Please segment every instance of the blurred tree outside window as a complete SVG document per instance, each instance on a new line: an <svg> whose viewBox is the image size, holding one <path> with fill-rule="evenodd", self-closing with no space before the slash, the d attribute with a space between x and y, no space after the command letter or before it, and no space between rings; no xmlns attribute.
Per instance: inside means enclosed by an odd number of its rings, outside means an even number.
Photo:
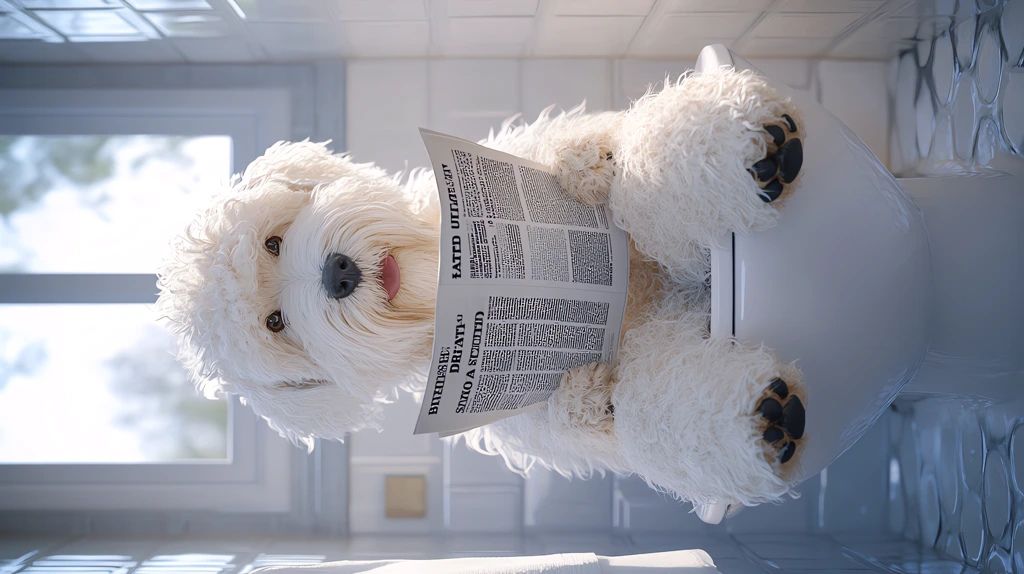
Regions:
<svg viewBox="0 0 1024 574"><path fill-rule="evenodd" d="M225 400L208 400L199 395L175 358L176 344L159 323L152 305L88 305L70 304L32 305L0 304L0 463L113 463L166 462L198 459L227 461L229 454L228 409ZM230 176L232 154L230 136L187 137L154 135L110 136L0 136L0 273L87 274L154 273L172 235L181 231L204 201ZM56 276L59 288L73 294L75 285Z"/></svg>

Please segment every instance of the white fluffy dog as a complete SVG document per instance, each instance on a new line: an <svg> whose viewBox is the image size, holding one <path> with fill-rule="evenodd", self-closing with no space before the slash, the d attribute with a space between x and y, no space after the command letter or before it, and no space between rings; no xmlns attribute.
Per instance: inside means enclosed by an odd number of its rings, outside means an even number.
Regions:
<svg viewBox="0 0 1024 574"><path fill-rule="evenodd" d="M631 273L624 333L616 365L592 364L568 371L545 407L461 435L474 450L502 456L512 470L525 471L535 464L580 477L602 470L639 474L654 486L696 503L723 501L750 505L779 500L790 489L799 461L805 421L800 373L794 366L780 363L766 348L709 338L708 249L729 232L748 233L772 226L803 162L798 112L754 74L723 70L685 76L643 96L627 111L586 115L581 107L554 117L544 113L532 125L506 125L483 144L551 166L565 190L585 203L608 202L617 223L631 236ZM173 243L173 255L161 271L159 308L181 340L182 359L205 390L236 393L284 437L311 446L313 438L342 439L347 432L377 426L384 400L398 388L421 392L430 357L438 266L439 206L433 173L414 171L404 183L370 164L357 164L317 143L277 143L248 167L242 176Z"/></svg>

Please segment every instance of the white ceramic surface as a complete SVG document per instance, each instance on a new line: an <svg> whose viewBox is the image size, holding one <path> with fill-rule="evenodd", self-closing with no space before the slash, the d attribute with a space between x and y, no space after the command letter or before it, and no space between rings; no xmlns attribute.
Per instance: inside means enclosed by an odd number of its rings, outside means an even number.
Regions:
<svg viewBox="0 0 1024 574"><path fill-rule="evenodd" d="M859 439L917 372L928 347L931 280L929 249L923 214L907 192L850 129L812 99L768 78L770 83L799 107L805 127L803 171L796 190L782 205L778 226L749 236L734 235L731 253L726 249L712 254L712 336L734 335L744 342L769 346L784 361L796 361L803 372L808 393L806 438L802 455L801 480L817 474ZM697 70L720 65L735 65L738 69L755 68L720 45L707 46L697 61ZM709 514L712 523L721 510Z"/></svg>
<svg viewBox="0 0 1024 574"><path fill-rule="evenodd" d="M962 399L989 402L1009 402L1024 398L1024 299L1020 296L1024 271L1024 160L1007 156L1005 169L967 177L955 176L903 179L899 180L920 205L928 223L931 259L935 277L930 349L917 376L904 388L903 395L956 395Z"/></svg>

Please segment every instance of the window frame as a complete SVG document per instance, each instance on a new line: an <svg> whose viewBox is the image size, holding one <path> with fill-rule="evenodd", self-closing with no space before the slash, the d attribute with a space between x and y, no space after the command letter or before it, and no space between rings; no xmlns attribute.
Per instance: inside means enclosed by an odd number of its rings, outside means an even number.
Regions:
<svg viewBox="0 0 1024 574"><path fill-rule="evenodd" d="M196 510L238 512L287 512L291 506L290 486L294 448L231 397L228 418L231 431L228 460L129 464L0 464L0 510ZM126 135L149 134L193 136L226 135L232 137L232 173L238 172L277 140L292 139L292 93L286 88L243 89L0 89L0 135ZM0 274L0 304L88 303L152 303L155 299L155 274ZM63 290L75 277L90 288Z"/></svg>

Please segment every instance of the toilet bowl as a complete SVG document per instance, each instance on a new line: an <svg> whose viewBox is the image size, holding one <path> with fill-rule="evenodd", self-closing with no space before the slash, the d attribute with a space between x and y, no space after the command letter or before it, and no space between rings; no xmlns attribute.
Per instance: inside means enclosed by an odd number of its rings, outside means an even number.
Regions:
<svg viewBox="0 0 1024 574"><path fill-rule="evenodd" d="M860 438L919 371L929 349L932 287L929 245L924 214L915 201L864 144L844 124L811 98L767 77L770 84L799 107L804 121L804 167L799 185L781 207L777 226L762 232L725 238L722 249L712 250L712 337L734 336L745 342L766 345L784 362L796 361L804 376L807 392L807 421L800 481L819 473ZM696 65L697 71L725 65L741 69L757 69L719 44L703 49ZM695 507L704 522L717 523L729 512L729 500Z"/></svg>

